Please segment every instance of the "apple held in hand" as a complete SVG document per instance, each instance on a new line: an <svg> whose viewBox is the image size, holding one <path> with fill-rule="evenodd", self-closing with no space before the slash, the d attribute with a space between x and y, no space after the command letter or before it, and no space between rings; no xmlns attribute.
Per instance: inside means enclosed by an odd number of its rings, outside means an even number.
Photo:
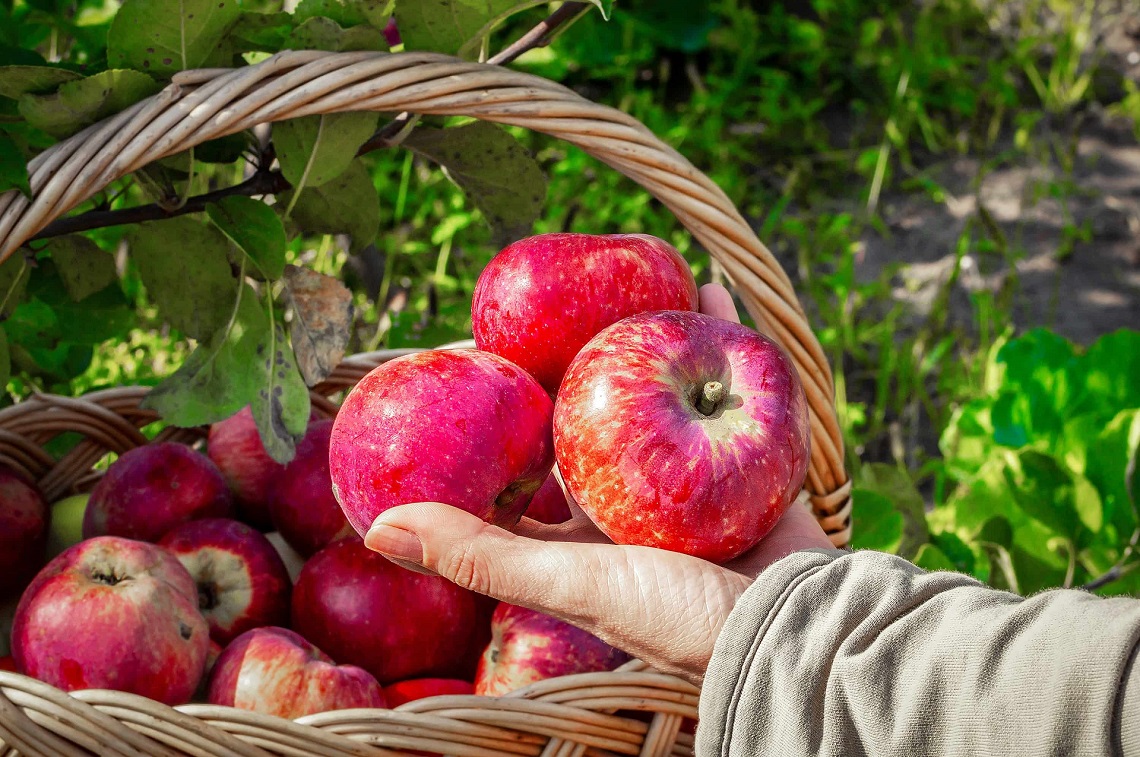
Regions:
<svg viewBox="0 0 1140 757"><path fill-rule="evenodd" d="M235 415L210 425L207 442L207 454L221 472L235 496L238 518L262 531L272 530L268 504L270 485L283 471L286 466L273 460L264 447L250 408L246 406Z"/></svg>
<svg viewBox="0 0 1140 757"><path fill-rule="evenodd" d="M659 547L722 563L743 553L768 533L801 490L809 460L809 422L806 398L794 364L774 342L744 326L697 313L663 312L629 317L598 334L573 361L557 398L555 414L555 446L558 465L569 494L602 531L617 543Z"/></svg>
<svg viewBox="0 0 1140 757"><path fill-rule="evenodd" d="M475 693L484 696L501 696L538 681L571 674L613 670L631 659L629 655L612 647L586 631L542 613L501 602L492 616L492 640L481 659L475 680Z"/></svg>
<svg viewBox="0 0 1140 757"><path fill-rule="evenodd" d="M50 517L49 507L37 488L29 481L9 468L0 467L0 597L18 595L46 561L46 548Z"/></svg>
<svg viewBox="0 0 1140 757"><path fill-rule="evenodd" d="M128 451L113 463L92 491L84 515L83 538L106 535L156 542L172 527L197 518L214 517L231 517L233 509L232 495L216 466L205 456L182 444L167 442L145 445Z"/></svg>
<svg viewBox="0 0 1140 757"><path fill-rule="evenodd" d="M67 691L91 688L105 688L134 693L171 705L188 702L203 675L209 641L207 624L197 610L197 590L191 576L173 555L155 544L109 536L93 538L72 546L48 563L27 588L18 606L12 632L12 653L20 672Z"/></svg>
<svg viewBox="0 0 1140 757"><path fill-rule="evenodd" d="M208 687L206 699L211 704L223 705L291 719L314 713L353 708L383 708L387 706L382 688L375 678L360 668L349 665L337 665L319 649L297 633L281 627L264 627L250 630L238 637L225 648L215 663Z"/></svg>
<svg viewBox="0 0 1140 757"><path fill-rule="evenodd" d="M630 315L649 311L698 309L698 290L690 269L678 251L663 240L647 235L601 235L555 233L527 237L508 246L493 258L480 275L473 294L472 315L473 335L478 348L503 356L532 374L552 396L556 393L568 365L589 339L606 327Z"/></svg>
<svg viewBox="0 0 1140 757"><path fill-rule="evenodd" d="M287 624L289 615L289 603L292 584L283 560L268 539L253 527L232 519L212 518L187 522L170 530L158 543L176 556L197 583L198 607L208 624L211 638L224 645L240 634L255 627Z"/></svg>
<svg viewBox="0 0 1140 757"><path fill-rule="evenodd" d="M330 459L334 492L353 527L363 537L381 512L398 505L424 501L443 502L468 511L495 525L514 526L552 468L551 417L553 406L547 393L526 372L499 356L471 349L432 350L396 358L375 368L351 390L338 413L332 432Z"/></svg>
<svg viewBox="0 0 1140 757"><path fill-rule="evenodd" d="M420 678L402 681L384 687L384 691L389 707L394 708L408 702L430 697L450 695L474 695L474 686L470 681L455 679L433 678Z"/></svg>
<svg viewBox="0 0 1140 757"><path fill-rule="evenodd" d="M478 607L475 595L438 576L420 574L401 567L367 548L359 538L352 537L334 543L308 560L296 584L292 600L292 628L340 662L361 666L384 684L421 676L460 677L462 665L477 630Z"/></svg>
<svg viewBox="0 0 1140 757"><path fill-rule="evenodd" d="M352 534L352 530L334 494L330 468L330 440L333 430L333 420L310 422L305 435L297 446L295 455L269 488L269 511L272 522L285 541L304 557L310 556L338 538Z"/></svg>

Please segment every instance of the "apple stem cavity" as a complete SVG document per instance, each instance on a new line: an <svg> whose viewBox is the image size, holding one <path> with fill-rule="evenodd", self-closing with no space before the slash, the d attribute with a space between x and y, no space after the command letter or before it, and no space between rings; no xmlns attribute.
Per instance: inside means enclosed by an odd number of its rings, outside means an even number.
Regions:
<svg viewBox="0 0 1140 757"><path fill-rule="evenodd" d="M212 584L198 583L199 610L211 610L218 606L218 599L216 587Z"/></svg>
<svg viewBox="0 0 1140 757"><path fill-rule="evenodd" d="M711 381L704 384L695 404L698 411L705 416L712 416L721 406L728 393L724 385L718 381Z"/></svg>

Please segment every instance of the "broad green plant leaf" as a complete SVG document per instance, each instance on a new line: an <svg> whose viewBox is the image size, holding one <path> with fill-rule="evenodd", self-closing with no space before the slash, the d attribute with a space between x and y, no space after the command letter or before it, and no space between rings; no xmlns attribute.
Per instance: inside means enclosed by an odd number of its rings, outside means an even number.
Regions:
<svg viewBox="0 0 1140 757"><path fill-rule="evenodd" d="M921 545L929 540L929 528L926 521L925 502L907 473L891 465L876 463L861 466L858 471L855 483L857 488L873 492L887 499L903 520L903 531L896 553L907 559L911 559Z"/></svg>
<svg viewBox="0 0 1140 757"><path fill-rule="evenodd" d="M1078 405L1081 410L1095 413L1100 417L1110 416L1120 410L1140 407L1140 331L1120 329L1098 339L1081 358L1084 379L1083 394Z"/></svg>
<svg viewBox="0 0 1140 757"><path fill-rule="evenodd" d="M1130 495L1129 484L1129 462L1135 459L1140 449L1140 410L1122 410L1094 440L1090 446L1086 475L1103 497L1106 521L1115 524L1118 539L1127 539L1136 525L1136 517L1132 506L1140 506L1140 501L1135 501L1135 487ZM1131 482L1134 487L1140 484L1139 475Z"/></svg>
<svg viewBox="0 0 1140 757"><path fill-rule="evenodd" d="M118 278L114 258L85 236L76 234L53 239L45 248L50 255L66 290L72 299L78 302L83 300L90 295L103 289Z"/></svg>
<svg viewBox="0 0 1140 757"><path fill-rule="evenodd" d="M243 11L230 29L228 39L237 51L242 52L254 51L274 53L285 48L288 39L293 30L295 20L293 15L285 12L263 13Z"/></svg>
<svg viewBox="0 0 1140 757"><path fill-rule="evenodd" d="M358 251L374 241L379 227L380 204L378 195L369 173L360 161L355 161L335 179L319 187L305 187L298 196L295 189L285 192L279 199L279 204L285 207L292 206L290 219L304 231L312 233L347 234L352 238L351 248L353 252Z"/></svg>
<svg viewBox="0 0 1140 757"><path fill-rule="evenodd" d="M386 50L388 46L381 31L371 26L364 25L351 27L346 29L331 19L323 17L314 17L305 21L290 34L286 45L291 49L306 49L336 51Z"/></svg>
<svg viewBox="0 0 1140 757"><path fill-rule="evenodd" d="M159 84L146 74L130 70L108 70L84 79L63 84L55 93L43 95L25 94L19 98L19 112L29 123L54 137L62 139L101 119L119 112L159 90Z"/></svg>
<svg viewBox="0 0 1140 757"><path fill-rule="evenodd" d="M83 75L67 69L50 66L18 65L0 66L0 96L18 100L23 94L41 94L51 92L62 84L84 78Z"/></svg>
<svg viewBox="0 0 1140 757"><path fill-rule="evenodd" d="M285 269L285 258L287 239L283 223L277 213L263 202L245 196L230 196L207 206L207 215L213 223L247 258L253 269L261 274L260 278L272 280L280 278Z"/></svg>
<svg viewBox="0 0 1140 757"><path fill-rule="evenodd" d="M392 0L300 0L293 14L298 21L304 21L316 17L326 17L345 28L365 24L371 24L377 28L382 28L390 17L393 5Z"/></svg>
<svg viewBox="0 0 1140 757"><path fill-rule="evenodd" d="M403 145L439 164L450 179L458 185L479 209L494 231L496 243L508 242L527 235L542 209L547 190L546 179L540 167L527 150L510 134L499 126L487 122L478 121L462 126L444 129L420 127L410 134Z"/></svg>
<svg viewBox="0 0 1140 757"><path fill-rule="evenodd" d="M342 360L351 334L354 312L352 292L336 278L300 267L291 265L286 268L284 278L287 296L293 312L293 318L290 324L290 338L301 374L306 384L313 386L325 379Z"/></svg>
<svg viewBox="0 0 1140 757"><path fill-rule="evenodd" d="M161 3L150 0L124 0L113 20L108 35L107 61L109 66L134 69L162 76L193 68L229 65L230 48L225 42L226 34L239 17L241 10L238 0L167 0Z"/></svg>
<svg viewBox="0 0 1140 757"><path fill-rule="evenodd" d="M269 316L250 286L243 283L237 298L225 313L225 324L198 345L179 369L151 391L142 406L155 410L173 425L188 427L208 424L227 418L249 404L267 452L278 462L288 462L294 456L296 443L305 431L310 410L308 390L299 373L280 321L271 324Z"/></svg>
<svg viewBox="0 0 1140 757"><path fill-rule="evenodd" d="M238 284L229 264L230 243L224 234L213 226L184 216L142 224L128 236L131 257L135 261L149 297L173 326L186 335L199 340L208 339L225 325L233 310Z"/></svg>
<svg viewBox="0 0 1140 757"><path fill-rule="evenodd" d="M958 569L945 553L944 553L933 542L921 545L913 560L915 565L927 571L957 571Z"/></svg>
<svg viewBox="0 0 1140 757"><path fill-rule="evenodd" d="M397 0L394 17L406 50L441 52L471 59L477 57L481 43L496 27L512 15L532 7L547 4L542 0ZM608 19L613 5L613 0L589 0L601 11L604 18Z"/></svg>
<svg viewBox="0 0 1140 757"><path fill-rule="evenodd" d="M360 146L375 132L379 114L371 112L354 112L337 114L307 116L274 124L273 138L283 175L297 191L314 187L320 187L341 175L352 163Z"/></svg>
<svg viewBox="0 0 1140 757"><path fill-rule="evenodd" d="M852 547L856 549L867 549L895 554L901 543L904 523L903 518L888 498L874 491L856 488L852 492L853 505L852 512Z"/></svg>
<svg viewBox="0 0 1140 757"><path fill-rule="evenodd" d="M11 138L5 132L0 132L0 193L15 189L19 190L26 196L31 197L31 192L25 159L22 152Z"/></svg>

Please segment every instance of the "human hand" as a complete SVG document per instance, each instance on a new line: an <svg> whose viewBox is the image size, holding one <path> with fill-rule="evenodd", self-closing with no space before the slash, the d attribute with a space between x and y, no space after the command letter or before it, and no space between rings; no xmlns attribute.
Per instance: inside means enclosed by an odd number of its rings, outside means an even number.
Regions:
<svg viewBox="0 0 1140 757"><path fill-rule="evenodd" d="M489 524L467 512L439 503L415 503L382 512L365 538L366 546L407 567L437 573L461 586L496 599L543 612L577 626L665 672L674 673L700 686L718 635L738 599L765 567L798 550L834 547L807 507L795 502L768 535L753 550L722 566L680 553L646 547L613 544L571 500L572 520L551 526L524 518L512 532ZM730 294L720 285L706 285L700 289L700 311L727 320L740 322Z"/></svg>

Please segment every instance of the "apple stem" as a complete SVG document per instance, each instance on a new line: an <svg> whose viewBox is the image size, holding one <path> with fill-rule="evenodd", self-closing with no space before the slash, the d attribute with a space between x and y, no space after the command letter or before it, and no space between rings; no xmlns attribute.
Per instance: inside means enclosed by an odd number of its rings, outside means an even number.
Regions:
<svg viewBox="0 0 1140 757"><path fill-rule="evenodd" d="M698 411L707 416L712 415L720 406L727 394L727 390L721 382L717 381L710 381L705 384L698 399L697 406Z"/></svg>

